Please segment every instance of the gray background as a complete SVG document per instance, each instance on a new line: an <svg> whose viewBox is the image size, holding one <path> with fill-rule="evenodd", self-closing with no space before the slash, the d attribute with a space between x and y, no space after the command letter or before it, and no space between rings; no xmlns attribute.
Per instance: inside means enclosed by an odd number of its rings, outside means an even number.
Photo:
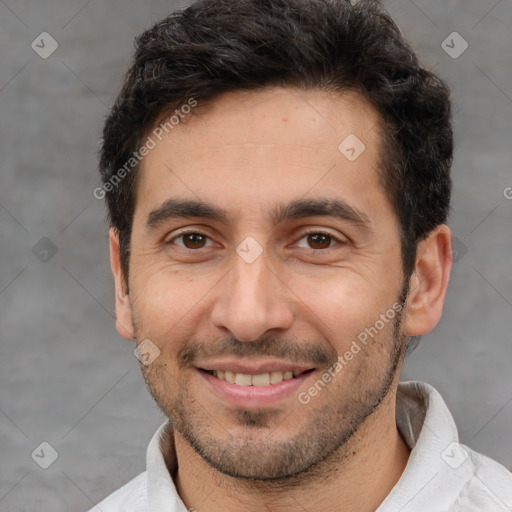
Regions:
<svg viewBox="0 0 512 512"><path fill-rule="evenodd" d="M145 446L164 419L147 392L133 350L135 345L116 334L113 317L113 284L109 266L104 204L91 195L98 182L96 154L104 116L112 103L132 53L134 36L174 9L190 2L126 0L5 0L0 2L0 259L0 339L0 511L83 511L145 469ZM406 363L403 378L428 381L441 392L457 421L462 442L512 468L512 391L510 318L512 314L512 202L503 193L512 183L512 1L487 0L400 0L385 2L427 66L441 74L452 88L456 113L454 118L457 146L454 168L454 212L449 223L459 249L441 322L422 342ZM30 45L44 30L50 33L60 46L48 59L42 59ZM451 58L441 47L442 41L456 30L470 45L458 59ZM45 440L58 452L58 459L47 469L40 468L30 454ZM58 252L43 254L49 247L43 237L50 239Z"/></svg>

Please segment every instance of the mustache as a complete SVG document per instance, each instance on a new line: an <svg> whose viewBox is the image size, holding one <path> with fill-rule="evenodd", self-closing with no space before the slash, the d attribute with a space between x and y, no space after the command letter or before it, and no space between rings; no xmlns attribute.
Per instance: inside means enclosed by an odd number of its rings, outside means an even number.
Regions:
<svg viewBox="0 0 512 512"><path fill-rule="evenodd" d="M209 343L194 341L190 341L184 344L177 354L178 363L183 367L192 367L196 361L210 358L226 356L245 357L272 357L292 362L298 364L312 364L316 366L329 366L337 362L338 354L332 347L326 347L317 342L313 344L267 337L251 342L243 342L233 337L229 337Z"/></svg>

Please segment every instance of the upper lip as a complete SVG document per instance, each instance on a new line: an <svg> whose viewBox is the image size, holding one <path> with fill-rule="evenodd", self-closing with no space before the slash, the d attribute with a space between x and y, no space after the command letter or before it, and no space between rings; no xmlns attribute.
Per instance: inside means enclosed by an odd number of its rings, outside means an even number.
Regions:
<svg viewBox="0 0 512 512"><path fill-rule="evenodd" d="M226 371L231 371L235 373L254 375L269 373L276 371L284 372L288 371L303 372L309 370L314 369L314 365L305 365L279 360L256 361L246 362L226 358L222 359L207 361L196 364L197 368L209 371L221 370Z"/></svg>

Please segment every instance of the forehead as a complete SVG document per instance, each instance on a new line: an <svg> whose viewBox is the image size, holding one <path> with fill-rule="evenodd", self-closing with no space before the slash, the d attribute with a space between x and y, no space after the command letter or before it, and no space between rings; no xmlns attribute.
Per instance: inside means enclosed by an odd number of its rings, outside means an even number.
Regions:
<svg viewBox="0 0 512 512"><path fill-rule="evenodd" d="M150 133L156 144L142 161L137 193L136 212L148 212L172 197L198 199L211 203L222 203L234 212L250 211L254 214L302 197L313 198L317 193L323 197L341 197L376 212L389 205L378 179L380 140L380 118L371 105L355 92L340 93L271 87L256 91L239 91L226 93L203 105L199 102L178 126Z"/></svg>

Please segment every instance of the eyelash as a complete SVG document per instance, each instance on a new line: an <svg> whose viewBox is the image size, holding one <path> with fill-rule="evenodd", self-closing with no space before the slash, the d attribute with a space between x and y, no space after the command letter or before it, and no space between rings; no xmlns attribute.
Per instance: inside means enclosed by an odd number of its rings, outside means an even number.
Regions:
<svg viewBox="0 0 512 512"><path fill-rule="evenodd" d="M316 230L313 230L302 233L298 241L302 240L306 236L314 234L327 236L333 241L343 245L344 242L330 233ZM203 236L211 240L209 236L199 231L193 230L184 231L175 236L166 243L171 245L176 240L180 238L184 237L188 235L195 234ZM334 247L327 247L329 248L322 249L302 248L302 249L310 252L310 254L317 254L321 252L325 253L331 251ZM197 249L190 249L185 247L179 246L183 250L195 254L205 248Z"/></svg>
<svg viewBox="0 0 512 512"><path fill-rule="evenodd" d="M302 240L303 238L314 234L319 235L323 235L329 237L331 241L336 242L335 246L323 249L301 248L302 249L308 251L312 254L326 253L331 251L335 249L336 244L341 245L345 243L335 236L327 232L320 231L316 230L313 230L302 233L298 241Z"/></svg>

